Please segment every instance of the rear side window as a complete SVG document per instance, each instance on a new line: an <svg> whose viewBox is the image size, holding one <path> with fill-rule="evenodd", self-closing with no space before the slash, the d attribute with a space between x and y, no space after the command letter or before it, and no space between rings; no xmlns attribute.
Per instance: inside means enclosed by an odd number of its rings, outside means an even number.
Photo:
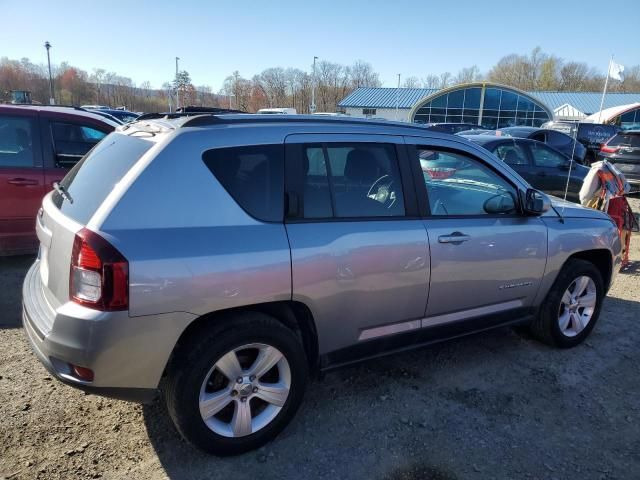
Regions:
<svg viewBox="0 0 640 480"><path fill-rule="evenodd" d="M34 127L33 120L23 117L0 116L0 167L34 167L34 161L33 138Z"/></svg>
<svg viewBox="0 0 640 480"><path fill-rule="evenodd" d="M259 145L214 149L205 152L203 156L204 163L226 190L247 213L260 220L270 222L278 222L283 220L284 206L284 150L282 145Z"/></svg>
<svg viewBox="0 0 640 480"><path fill-rule="evenodd" d="M92 148L108 134L88 126L70 123L52 122L51 129L54 146L55 163L56 167L65 168L70 168L74 165Z"/></svg>
<svg viewBox="0 0 640 480"><path fill-rule="evenodd" d="M68 192L71 201L54 191L52 199L55 205L66 215L82 224L86 224L114 187L145 152L154 144L150 141L139 138L114 133L107 137L79 162L72 169L59 184Z"/></svg>
<svg viewBox="0 0 640 480"><path fill-rule="evenodd" d="M609 146L623 146L640 147L640 135L632 134L619 134L612 138L607 144Z"/></svg>

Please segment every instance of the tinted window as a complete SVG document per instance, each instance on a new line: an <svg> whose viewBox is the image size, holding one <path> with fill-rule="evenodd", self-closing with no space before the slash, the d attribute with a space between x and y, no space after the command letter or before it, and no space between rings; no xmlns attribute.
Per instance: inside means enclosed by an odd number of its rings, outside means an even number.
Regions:
<svg viewBox="0 0 640 480"><path fill-rule="evenodd" d="M514 143L507 144L502 144L497 146L494 151L495 155L497 156L506 163L510 165L527 165L528 163L527 156L524 150L521 146Z"/></svg>
<svg viewBox="0 0 640 480"><path fill-rule="evenodd" d="M68 123L52 122L51 128L54 145L55 163L57 167L66 168L70 168L74 165L92 148L108 134L94 128L77 124Z"/></svg>
<svg viewBox="0 0 640 480"><path fill-rule="evenodd" d="M640 135L632 134L618 134L607 143L607 145L612 146L623 146L640 147Z"/></svg>
<svg viewBox="0 0 640 480"><path fill-rule="evenodd" d="M537 144L530 144L530 148L535 165L539 167L558 167L567 163L568 159L561 154L543 145Z"/></svg>
<svg viewBox="0 0 640 480"><path fill-rule="evenodd" d="M303 159L306 168L304 186L304 218L353 217L373 217L402 216L405 212L402 188L394 146L389 144L359 143L334 143L319 145L306 145L303 149Z"/></svg>
<svg viewBox="0 0 640 480"><path fill-rule="evenodd" d="M53 202L63 213L82 224L86 224L94 213L114 187L137 161L153 144L147 140L118 134L113 134L106 138L73 167L60 183L68 192L73 201L72 203L65 199L55 190L53 196Z"/></svg>
<svg viewBox="0 0 640 480"><path fill-rule="evenodd" d="M283 151L282 145L260 145L254 146L224 148L210 150L204 153L203 158L205 164L234 199L245 211L254 217L263 221L282 221L283 217L284 195L284 174Z"/></svg>
<svg viewBox="0 0 640 480"><path fill-rule="evenodd" d="M22 117L16 117L0 116L0 167L34 167L33 135L34 129L32 120Z"/></svg>
<svg viewBox="0 0 640 480"><path fill-rule="evenodd" d="M418 148L418 155L421 166L429 200L431 215L437 216L458 215L486 215L485 205L487 201L497 196L504 196L515 203L516 192L514 187L483 163L468 156L462 154L425 148Z"/></svg>

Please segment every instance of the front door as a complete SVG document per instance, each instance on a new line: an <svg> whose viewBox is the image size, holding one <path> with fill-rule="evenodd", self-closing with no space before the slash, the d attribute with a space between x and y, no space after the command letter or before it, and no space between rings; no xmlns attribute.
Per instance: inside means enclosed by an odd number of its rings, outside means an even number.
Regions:
<svg viewBox="0 0 640 480"><path fill-rule="evenodd" d="M38 242L35 233L35 219L44 194L42 157L38 140L36 116L20 114L0 115L0 254L28 253L36 250Z"/></svg>
<svg viewBox="0 0 640 480"><path fill-rule="evenodd" d="M416 187L419 195L424 197L427 214L424 225L428 233L431 257L431 279L428 302L423 326L428 327L473 318L488 318L496 314L519 315L531 307L545 269L547 246L547 228L539 218L524 216L518 212L517 189L513 183L487 161L465 146L460 145L452 147L420 144L420 140L407 140L416 144L409 149L415 172L419 171L423 181L418 181Z"/></svg>
<svg viewBox="0 0 640 480"><path fill-rule="evenodd" d="M377 135L290 135L286 141L286 148L288 213L286 226L291 249L293 300L302 302L309 307L317 325L320 354L335 352L344 348L420 328L427 300L429 275L428 241L422 222L418 217L404 146L401 137ZM338 355L333 360L337 362L348 360Z"/></svg>

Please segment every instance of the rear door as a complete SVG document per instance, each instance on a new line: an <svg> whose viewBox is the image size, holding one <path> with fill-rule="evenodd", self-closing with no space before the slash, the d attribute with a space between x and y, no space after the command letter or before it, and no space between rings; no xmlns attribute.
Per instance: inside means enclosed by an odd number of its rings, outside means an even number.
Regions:
<svg viewBox="0 0 640 480"><path fill-rule="evenodd" d="M293 300L306 304L311 310L317 325L320 353L334 352L333 362L349 361L348 347L419 328L427 301L429 272L428 242L426 232L418 215L402 137L379 135L318 135L289 135L286 140L286 159L288 211L286 225L291 248Z"/></svg>
<svg viewBox="0 0 640 480"><path fill-rule="evenodd" d="M44 193L44 178L41 152L38 131L37 116L35 111L13 112L0 114L0 254L25 253L33 251L38 247L34 227L36 215Z"/></svg>
<svg viewBox="0 0 640 480"><path fill-rule="evenodd" d="M408 137L409 155L414 167L418 200L423 209L425 227L428 233L431 258L431 277L428 303L423 326L427 327L471 319L478 322L501 315L508 320L528 312L537 293L546 263L547 245L547 230L540 218L520 215L516 209L499 213L490 213L485 206L488 200L497 196L512 195L517 203L517 187L508 177L467 146L441 140Z"/></svg>

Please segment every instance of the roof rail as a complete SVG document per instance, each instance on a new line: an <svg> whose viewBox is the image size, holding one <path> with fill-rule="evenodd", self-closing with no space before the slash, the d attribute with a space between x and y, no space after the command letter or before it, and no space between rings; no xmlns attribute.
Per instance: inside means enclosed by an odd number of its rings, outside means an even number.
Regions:
<svg viewBox="0 0 640 480"><path fill-rule="evenodd" d="M197 107L192 106L188 107L181 107L175 112L147 113L138 117L137 120L164 119L171 119L207 114L229 114L227 113L245 114L246 112L238 110L210 107Z"/></svg>
<svg viewBox="0 0 640 480"><path fill-rule="evenodd" d="M355 118L311 115L255 115L251 114L241 115L227 115L201 114L189 119L182 123L181 127L197 127L213 125L226 124L259 123L324 123L329 124L333 123L359 125L394 126L396 127L418 129L424 131L424 126L417 124L401 122L373 120L362 118Z"/></svg>

